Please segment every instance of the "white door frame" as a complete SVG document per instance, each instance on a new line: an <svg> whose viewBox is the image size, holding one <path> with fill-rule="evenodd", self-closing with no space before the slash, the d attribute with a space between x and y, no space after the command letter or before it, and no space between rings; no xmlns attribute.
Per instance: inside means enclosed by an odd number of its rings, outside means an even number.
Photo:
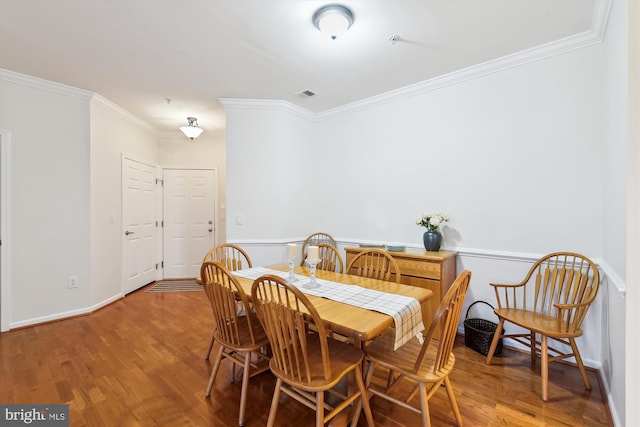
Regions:
<svg viewBox="0 0 640 427"><path fill-rule="evenodd" d="M11 222L9 206L11 184L10 186L10 132L0 129L0 236L2 240L2 246L0 250L0 333L10 329L10 323L11 315L10 310L11 288L11 245L10 226Z"/></svg>

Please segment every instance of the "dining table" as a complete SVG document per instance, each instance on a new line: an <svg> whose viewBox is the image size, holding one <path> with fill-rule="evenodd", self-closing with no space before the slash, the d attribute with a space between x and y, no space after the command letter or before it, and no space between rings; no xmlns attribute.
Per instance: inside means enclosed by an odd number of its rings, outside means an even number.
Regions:
<svg viewBox="0 0 640 427"><path fill-rule="evenodd" d="M331 295L327 298L314 295L318 293L305 288L304 284L311 274L310 268L305 266L295 266L294 271L296 279L292 283L305 294L316 309L327 327L331 330L345 337L352 338L355 342L366 343L382 333L398 321L398 317L383 312L388 311L387 307L371 308L363 308L351 303L334 300ZM363 288L385 294L390 299L401 296L408 300L415 299L420 306L420 327L424 329L422 313L424 313L429 299L432 295L432 291L424 288L349 274L320 270L316 270L315 275L321 287L338 284ZM251 291L254 280L261 275L271 273L287 279L289 268L288 264L275 264L262 267L246 269L232 272L245 292L251 299ZM383 296L381 304L385 305Z"/></svg>

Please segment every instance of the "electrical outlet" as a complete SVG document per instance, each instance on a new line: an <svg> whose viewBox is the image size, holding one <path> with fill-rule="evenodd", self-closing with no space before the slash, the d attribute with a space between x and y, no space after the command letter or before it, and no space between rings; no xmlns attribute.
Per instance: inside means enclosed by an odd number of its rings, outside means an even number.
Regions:
<svg viewBox="0 0 640 427"><path fill-rule="evenodd" d="M78 276L70 276L68 279L68 287L69 289L78 288Z"/></svg>

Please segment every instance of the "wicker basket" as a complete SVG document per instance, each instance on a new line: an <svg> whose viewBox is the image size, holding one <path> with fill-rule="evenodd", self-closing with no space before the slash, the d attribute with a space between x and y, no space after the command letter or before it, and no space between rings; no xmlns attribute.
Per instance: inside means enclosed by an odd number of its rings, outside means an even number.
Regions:
<svg viewBox="0 0 640 427"><path fill-rule="evenodd" d="M477 303L483 303L494 309L492 305L484 301L476 301L471 304L467 310L464 322L465 340L465 346L474 350L486 356L488 353L497 327L496 323L480 318L468 318L470 309ZM500 354L502 352L503 340L499 339L494 355Z"/></svg>

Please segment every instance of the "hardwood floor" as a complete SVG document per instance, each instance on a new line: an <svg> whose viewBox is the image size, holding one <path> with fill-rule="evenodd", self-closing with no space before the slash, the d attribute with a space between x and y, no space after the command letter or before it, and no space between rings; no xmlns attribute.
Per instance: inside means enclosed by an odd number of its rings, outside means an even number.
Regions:
<svg viewBox="0 0 640 427"><path fill-rule="evenodd" d="M203 359L211 334L211 312L203 292L148 293L140 290L91 315L0 333L0 403L68 403L70 407L70 426L233 426L237 424L241 380L230 384L231 374L230 362L224 361L213 388L211 399L204 396L212 363ZM550 401L540 401L539 363L532 366L528 355L506 348L490 367L485 365L483 356L465 347L461 336L454 351L458 360L451 378L465 426L612 426L596 373L589 371L592 391L585 390L577 368L557 363L550 366ZM246 426L265 426L275 381L268 371L250 380ZM418 415L373 397L371 404L377 426L414 426L420 424ZM306 426L314 424L314 412L284 396L279 407L276 419L277 426ZM430 401L432 424L436 426L456 425L446 396L442 389ZM363 415L358 425L365 426ZM375 378L382 382L384 373Z"/></svg>

